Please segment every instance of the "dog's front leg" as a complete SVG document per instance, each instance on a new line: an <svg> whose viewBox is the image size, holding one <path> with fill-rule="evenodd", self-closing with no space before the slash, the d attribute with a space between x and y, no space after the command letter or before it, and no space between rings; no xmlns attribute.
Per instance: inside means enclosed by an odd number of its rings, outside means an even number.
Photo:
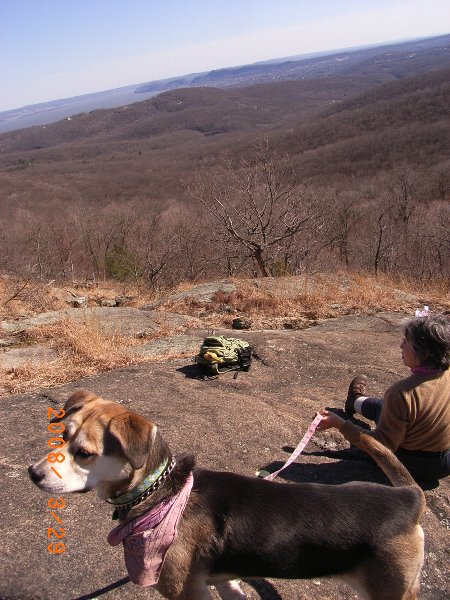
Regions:
<svg viewBox="0 0 450 600"><path fill-rule="evenodd" d="M222 600L245 600L247 597L242 591L237 580L228 581L219 583L215 586Z"/></svg>

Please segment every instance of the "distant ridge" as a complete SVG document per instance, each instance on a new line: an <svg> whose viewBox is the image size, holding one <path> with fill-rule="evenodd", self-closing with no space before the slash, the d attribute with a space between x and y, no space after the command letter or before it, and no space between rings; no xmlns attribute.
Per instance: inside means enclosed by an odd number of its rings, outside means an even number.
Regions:
<svg viewBox="0 0 450 600"><path fill-rule="evenodd" d="M314 79L340 75L350 74L364 64L368 70L378 69L380 60L384 60L387 66L389 62L401 61L408 63L413 52L415 69L411 74L417 73L417 57L423 57L423 72L427 67L426 62L432 54L433 68L443 68L450 65L450 34L428 38L423 38L387 44L358 47L280 58L251 64L196 73L148 82L85 95L51 101L0 112L0 133L21 129L38 125L47 125L78 114L129 105L142 101L165 91L191 87L216 87L220 88L241 87L258 84L292 80ZM402 72L406 71L403 64Z"/></svg>
<svg viewBox="0 0 450 600"><path fill-rule="evenodd" d="M431 38L422 38L380 45L372 45L338 49L332 51L311 53L281 58L233 67L218 69L203 73L192 74L175 78L149 82L136 88L136 93L142 93L150 91L162 91L184 87L239 87L259 83L266 83L271 81L307 79L339 74L347 72L350 66L358 64L363 60L372 58L382 52L425 52L433 48L443 47L443 55L447 54L445 46L450 42L450 34Z"/></svg>

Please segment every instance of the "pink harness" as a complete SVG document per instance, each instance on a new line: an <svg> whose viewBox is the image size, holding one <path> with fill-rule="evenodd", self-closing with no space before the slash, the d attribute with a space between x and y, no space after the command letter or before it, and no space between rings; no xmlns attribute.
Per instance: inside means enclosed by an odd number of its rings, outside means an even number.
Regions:
<svg viewBox="0 0 450 600"><path fill-rule="evenodd" d="M127 523L114 528L109 534L107 538L108 543L113 546L123 543L126 568L131 580L135 584L144 587L154 585L158 582L166 554L177 535L178 524L186 506L193 484L193 475L190 473L184 486L177 495L163 501L146 513Z"/></svg>

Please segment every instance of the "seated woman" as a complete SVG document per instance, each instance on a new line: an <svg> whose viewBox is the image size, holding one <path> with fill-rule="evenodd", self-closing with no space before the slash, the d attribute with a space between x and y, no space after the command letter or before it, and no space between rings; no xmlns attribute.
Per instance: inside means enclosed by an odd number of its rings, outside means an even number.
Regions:
<svg viewBox="0 0 450 600"><path fill-rule="evenodd" d="M432 489L439 484L438 480L450 475L450 315L429 316L411 318L405 325L404 338L401 344L403 363L412 371L408 377L397 382L387 389L383 399L369 397L367 391L367 376L359 375L351 381L345 406L345 411L350 417L356 412L375 422L376 426L371 434L394 452L399 459L408 469L418 484L425 489ZM325 410L320 412L324 417L316 430L321 431L334 427L341 431L345 420L331 412Z"/></svg>

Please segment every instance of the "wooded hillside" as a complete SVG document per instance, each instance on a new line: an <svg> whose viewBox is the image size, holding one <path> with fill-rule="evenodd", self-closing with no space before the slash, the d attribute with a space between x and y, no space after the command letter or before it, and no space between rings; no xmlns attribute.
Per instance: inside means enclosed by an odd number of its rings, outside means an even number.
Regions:
<svg viewBox="0 0 450 600"><path fill-rule="evenodd" d="M156 286L229 274L285 274L340 267L401 274L421 279L450 276L450 156L450 50L408 55L405 50L394 60L386 51L337 75L224 89L200 87L172 90L131 106L84 114L50 125L0 135L1 243L0 268L9 273L45 278L129 278Z"/></svg>

